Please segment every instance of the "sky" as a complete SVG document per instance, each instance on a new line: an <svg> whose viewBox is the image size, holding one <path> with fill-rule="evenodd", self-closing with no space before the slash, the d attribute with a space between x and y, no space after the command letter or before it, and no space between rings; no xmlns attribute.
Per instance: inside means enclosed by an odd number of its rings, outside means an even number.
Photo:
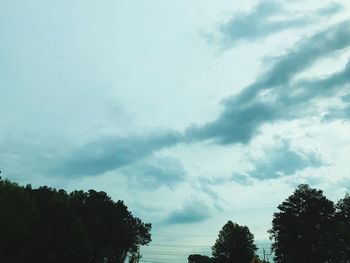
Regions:
<svg viewBox="0 0 350 263"><path fill-rule="evenodd" d="M76 189L105 191L115 200L124 200L134 215L153 225L152 242L143 252L142 262L187 262L187 256L192 253L209 254L220 229L229 220L248 226L260 248L270 249L268 230L277 207L299 184L306 183L323 190L328 198L336 202L350 191L350 36L350 1L294 1L160 0L106 0L102 1L82 0L51 0L13 1L0 0L0 164L2 176L21 184L46 185L71 191Z"/></svg>

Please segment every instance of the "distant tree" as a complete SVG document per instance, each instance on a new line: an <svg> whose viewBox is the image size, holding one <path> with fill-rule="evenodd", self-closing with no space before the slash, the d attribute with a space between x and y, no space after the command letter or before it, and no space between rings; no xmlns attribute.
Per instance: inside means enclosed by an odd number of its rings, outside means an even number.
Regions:
<svg viewBox="0 0 350 263"><path fill-rule="evenodd" d="M213 259L207 256L198 254L192 254L188 256L188 263L213 263L214 261Z"/></svg>
<svg viewBox="0 0 350 263"><path fill-rule="evenodd" d="M269 231L270 237L273 241L272 248L275 254L275 261L278 263L332 262L331 242L332 238L332 229L334 221L334 217L335 209L332 201L328 200L323 194L321 190L311 188L307 185L299 185L292 195L286 199L283 203L278 206L279 211L273 215L272 227Z"/></svg>
<svg viewBox="0 0 350 263"><path fill-rule="evenodd" d="M22 187L18 186L18 185L7 180L2 180L0 177L0 262L14 263L17 262L28 262L27 258L30 251L31 238L33 230L34 223L36 219L36 207L29 193Z"/></svg>
<svg viewBox="0 0 350 263"><path fill-rule="evenodd" d="M257 248L254 242L254 236L250 233L249 228L245 226L241 226L229 220L223 227L220 231L218 238L216 242L212 248L212 253L215 261L221 263L245 263L250 262L254 255Z"/></svg>
<svg viewBox="0 0 350 263"><path fill-rule="evenodd" d="M334 262L341 263L348 263L350 260L350 197L348 194L336 204L336 212L335 217L334 232L333 230L334 236L332 242L333 253L334 257Z"/></svg>

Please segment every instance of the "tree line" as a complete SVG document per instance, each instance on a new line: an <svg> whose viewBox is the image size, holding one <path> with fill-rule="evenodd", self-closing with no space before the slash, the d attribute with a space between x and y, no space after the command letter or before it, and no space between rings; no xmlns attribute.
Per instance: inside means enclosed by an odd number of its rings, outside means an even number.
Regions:
<svg viewBox="0 0 350 263"><path fill-rule="evenodd" d="M29 184L25 187L0 178L0 262L13 263L31 262L42 263L97 263L124 262L128 257L130 262L136 261L139 257L139 247L151 243L151 224L145 223L138 218L133 216L123 201L114 202L105 192L99 192L92 190L86 191L75 191L68 193L63 190L58 190L45 186L33 190Z"/></svg>
<svg viewBox="0 0 350 263"><path fill-rule="evenodd" d="M29 185L25 187L0 178L0 262L13 263L31 262L42 263L98 263L125 262L127 258L130 263L138 262L141 257L139 250L140 246L149 244L151 240L151 224L142 222L139 218L133 216L123 201L114 202L105 192L98 192L94 190L67 192L63 190L58 190L45 186L34 189ZM312 188L308 185L303 184L298 186L294 192L277 207L278 211L273 214L272 226L268 231L272 244L271 250L274 254L274 261L278 263L350 263L350 196L347 195L336 203L326 198L321 190ZM241 263L262 262L254 259L257 247L254 241L254 237L247 226L242 226L229 220L220 231L217 239L212 248L212 257L196 254L188 256L188 263Z"/></svg>
<svg viewBox="0 0 350 263"><path fill-rule="evenodd" d="M350 263L350 197L348 194L342 199L335 203L325 197L322 190L311 188L309 185L303 184L297 187L293 194L284 201L277 207L278 211L273 214L272 227L268 231L272 244L271 250L274 254L274 261L278 263ZM197 254L189 255L188 260L189 263L247 263L254 262L254 256L257 248L254 242L254 237L246 226L241 226L229 220L223 227L212 249L212 257Z"/></svg>

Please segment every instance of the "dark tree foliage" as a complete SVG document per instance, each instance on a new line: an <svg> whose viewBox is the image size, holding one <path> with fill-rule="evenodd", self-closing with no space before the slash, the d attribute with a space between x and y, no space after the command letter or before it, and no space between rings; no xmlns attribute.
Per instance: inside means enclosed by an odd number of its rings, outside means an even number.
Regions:
<svg viewBox="0 0 350 263"><path fill-rule="evenodd" d="M133 256L138 254L140 246L148 244L151 240L151 225L143 223L140 219L133 216L122 201L115 202L105 193L92 190L87 192L77 191L68 194L63 190L57 190L45 186L33 190L29 185L25 188L0 178L0 262L13 263L31 262L42 263L97 263L124 262L127 255Z"/></svg>
<svg viewBox="0 0 350 263"><path fill-rule="evenodd" d="M336 204L336 209L335 220L334 229L333 246L331 246L335 248L333 255L334 255L334 262L341 263L345 263L349 262L350 258L350 197L348 194Z"/></svg>
<svg viewBox="0 0 350 263"><path fill-rule="evenodd" d="M30 251L31 239L33 231L34 223L37 219L36 207L29 192L27 192L24 188L20 187L16 184L6 180L1 180L0 176L0 262L25 262Z"/></svg>
<svg viewBox="0 0 350 263"><path fill-rule="evenodd" d="M92 262L99 262L105 258L110 262L124 262L128 253L134 253L140 245L147 245L151 240L150 232L151 228L151 224L145 224L138 218L134 218L122 201L114 202L111 199L106 193L90 190L86 193L81 191L76 191L70 194L72 201L72 206L74 210L79 218L87 228L89 239L92 243L93 248L92 255Z"/></svg>
<svg viewBox="0 0 350 263"><path fill-rule="evenodd" d="M38 262L71 262L88 261L91 248L86 229L74 212L74 211L71 207L69 197L65 191L61 190L57 191L47 187L43 187L30 191L37 208L37 219L34 225L32 239L31 256Z"/></svg>
<svg viewBox="0 0 350 263"><path fill-rule="evenodd" d="M220 230L218 238L216 242L212 248L212 252L215 262L224 263L246 263L251 261L254 256L257 249L256 245L254 243L254 237L246 226L241 226L231 221L229 221L223 226L222 230Z"/></svg>
<svg viewBox="0 0 350 263"><path fill-rule="evenodd" d="M198 254L192 254L188 256L188 263L214 263L214 260L211 258L207 256Z"/></svg>
<svg viewBox="0 0 350 263"><path fill-rule="evenodd" d="M269 231L270 237L273 241L272 248L275 254L275 261L279 263L295 263L318 262L316 263L332 262L333 246L332 241L334 238L334 217L335 209L332 201L328 200L323 194L321 190L311 188L307 185L299 185L293 194L285 200L282 204L278 206L279 211L273 215L272 227Z"/></svg>

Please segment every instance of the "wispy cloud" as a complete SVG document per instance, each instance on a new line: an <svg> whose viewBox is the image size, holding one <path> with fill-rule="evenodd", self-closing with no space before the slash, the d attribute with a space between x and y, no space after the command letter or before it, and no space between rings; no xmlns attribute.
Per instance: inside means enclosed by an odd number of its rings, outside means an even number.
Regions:
<svg viewBox="0 0 350 263"><path fill-rule="evenodd" d="M254 169L246 173L250 176L261 180L266 179L277 178L282 176L291 175L295 174L298 171L302 170L306 168L312 168L319 167L324 164L322 160L316 153L312 152L305 153L296 150L292 148L289 141L284 140L279 146L272 149L266 153L267 157L259 160L254 160L253 163Z"/></svg>
<svg viewBox="0 0 350 263"><path fill-rule="evenodd" d="M248 41L260 39L290 29L300 28L312 23L316 22L323 17L333 15L343 10L343 6L337 3L332 3L318 10L307 12L289 12L280 2L274 1L263 1L247 12L236 12L229 21L219 27L218 37L210 34L209 33L209 38L213 39L225 48L231 47L242 41Z"/></svg>
<svg viewBox="0 0 350 263"><path fill-rule="evenodd" d="M172 212L169 214L167 220L166 218L166 223L171 224L187 224L196 223L204 221L210 217L210 209L205 203L198 200L194 200L186 204L181 208Z"/></svg>
<svg viewBox="0 0 350 263"><path fill-rule="evenodd" d="M258 133L261 126L268 123L281 120L290 120L307 116L315 113L312 109L311 99L336 96L338 91L337 87L344 85L349 82L349 64L341 71L333 74L324 78L309 79L296 82L292 81L297 74L309 68L322 58L325 58L350 46L350 22L346 21L337 24L326 30L318 33L307 39L300 41L290 50L285 55L274 58L272 65L263 75L237 95L227 98L223 102L223 111L217 119L200 126L195 126L189 127L186 131L186 135L189 140L197 141L206 140L213 140L222 144L237 143L249 143L252 138ZM304 106L308 108L300 108Z"/></svg>
<svg viewBox="0 0 350 263"><path fill-rule="evenodd" d="M122 137L105 137L81 146L69 153L63 160L59 161L57 166L54 169L57 174L64 176L73 176L77 177L82 176L92 176L104 173L136 162L151 155L162 148L174 146L182 140L182 135L179 133L171 131L168 131L149 135Z"/></svg>
<svg viewBox="0 0 350 263"><path fill-rule="evenodd" d="M187 174L183 165L179 160L172 158L168 157L164 157L158 158L154 157L152 158L147 158L136 163L121 168L119 171L130 180L131 180L133 185L138 185L146 190L153 190L156 188L163 186L167 186L171 188L184 180Z"/></svg>
<svg viewBox="0 0 350 263"><path fill-rule="evenodd" d="M38 163L42 162L46 174L54 174L55 176L66 177L94 176L134 164L134 168L125 168L124 173L129 174L137 168L145 170L144 180L153 180L160 179L164 185L180 179L173 174L183 172L166 168L167 172L156 164L139 162L149 157L159 150L176 145L181 142L190 143L198 141L211 140L221 144L241 143L245 144L250 142L259 132L261 127L266 124L278 121L285 121L319 114L314 107L318 100L328 98L338 97L344 101L342 109L336 105L328 110L331 114L322 116L329 119L336 118L349 118L350 107L346 94L342 88L350 83L350 62L343 69L327 76L295 81L295 76L309 68L322 58L326 58L349 47L350 43L350 21L344 21L297 43L294 47L285 54L272 59L270 68L254 82L236 95L224 99L222 113L214 120L203 125L194 125L187 128L184 134L174 131L163 131L152 134L138 135L133 135L122 137L115 136L105 137L84 144L74 149L70 146L68 150L59 154L55 154L41 145L40 152L48 152L43 156L19 152L18 154L8 151L2 159L9 163L19 161L16 156L27 156L31 166L41 167ZM9 146L12 142L8 142L6 147L13 147L12 152L27 147ZM37 144L31 145L30 142L27 146L34 152ZM164 175L169 172L169 177ZM148 175L154 173L153 177Z"/></svg>
<svg viewBox="0 0 350 263"><path fill-rule="evenodd" d="M327 16L336 14L344 10L344 6L338 3L334 2L326 6L321 8L317 11L318 14L322 16Z"/></svg>

